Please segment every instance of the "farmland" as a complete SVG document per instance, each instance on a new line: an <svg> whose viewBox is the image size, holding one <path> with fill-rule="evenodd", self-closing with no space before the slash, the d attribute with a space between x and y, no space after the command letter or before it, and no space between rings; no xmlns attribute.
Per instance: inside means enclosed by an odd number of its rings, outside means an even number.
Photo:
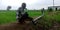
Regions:
<svg viewBox="0 0 60 30"><path fill-rule="evenodd" d="M16 22L16 11L0 11L0 24L3 24L12 22ZM36 17L41 15L41 12L39 11L28 11L29 16L31 17L35 17L36 15Z"/></svg>
<svg viewBox="0 0 60 30"><path fill-rule="evenodd" d="M48 30L50 27L56 30L57 29L60 30L60 11L48 12L48 11L46 11L44 12L44 17L39 20L38 20L38 24L40 27L42 26L44 28L44 27L47 28ZM7 24L12 22L16 22L16 11L0 11L0 24ZM36 10L29 10L28 13L30 17L32 17L35 18L39 16L42 14L41 11L36 11ZM30 24L30 26L34 26L34 28L37 28L35 25L32 25ZM13 28L16 27L14 26ZM19 27L19 24L18 27ZM55 26L57 26L55 27ZM16 25L17 26L17 25ZM55 28L56 28L56 29Z"/></svg>

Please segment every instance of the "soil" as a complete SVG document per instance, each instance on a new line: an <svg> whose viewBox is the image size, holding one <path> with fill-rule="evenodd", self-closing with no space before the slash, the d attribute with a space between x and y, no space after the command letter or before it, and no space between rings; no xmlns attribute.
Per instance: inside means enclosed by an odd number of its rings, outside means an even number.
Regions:
<svg viewBox="0 0 60 30"><path fill-rule="evenodd" d="M48 30L60 30L60 23L54 22L53 26Z"/></svg>
<svg viewBox="0 0 60 30"><path fill-rule="evenodd" d="M38 26L30 24L24 23L25 24L15 23L9 23L11 24L0 25L0 30L47 30L47 29L43 29L45 28L41 25L38 25ZM52 27L48 29L48 30L60 30L60 24L58 23L54 23ZM34 26L34 27L33 28L33 26ZM37 28L34 28L35 27Z"/></svg>
<svg viewBox="0 0 60 30"><path fill-rule="evenodd" d="M1 25L0 26L0 30L29 30L30 26L28 24L24 24L14 23L9 23L11 24Z"/></svg>

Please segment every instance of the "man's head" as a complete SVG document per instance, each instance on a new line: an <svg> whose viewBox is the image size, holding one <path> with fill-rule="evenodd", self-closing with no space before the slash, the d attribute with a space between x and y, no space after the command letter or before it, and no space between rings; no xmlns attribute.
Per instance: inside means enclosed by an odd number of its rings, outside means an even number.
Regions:
<svg viewBox="0 0 60 30"><path fill-rule="evenodd" d="M25 9L26 7L26 3L22 3L22 8Z"/></svg>

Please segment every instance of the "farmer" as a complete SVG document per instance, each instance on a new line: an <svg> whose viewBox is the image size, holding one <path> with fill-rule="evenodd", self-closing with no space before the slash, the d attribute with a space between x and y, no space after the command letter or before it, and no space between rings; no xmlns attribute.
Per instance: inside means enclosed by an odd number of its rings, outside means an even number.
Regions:
<svg viewBox="0 0 60 30"><path fill-rule="evenodd" d="M16 13L17 17L16 17L19 23L23 23L25 21L21 19L21 17L24 18L22 16L25 12L28 17L27 11L26 13L25 11L26 7L26 3L22 3L21 8L20 6L18 10L17 11L17 15Z"/></svg>

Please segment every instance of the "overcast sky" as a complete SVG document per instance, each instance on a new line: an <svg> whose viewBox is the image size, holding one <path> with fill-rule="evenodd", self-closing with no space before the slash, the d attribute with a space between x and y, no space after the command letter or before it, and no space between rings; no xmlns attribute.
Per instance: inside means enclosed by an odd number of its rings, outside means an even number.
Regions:
<svg viewBox="0 0 60 30"><path fill-rule="evenodd" d="M25 2L27 5L27 7L25 8L30 9L38 9L45 8L45 10L48 6L52 6L53 4L53 0L0 0L0 9L6 9L8 5L9 6L12 6L12 9L19 9L17 8L21 6L21 3ZM56 6L57 4L59 7L60 3L60 0L56 0L54 1Z"/></svg>

